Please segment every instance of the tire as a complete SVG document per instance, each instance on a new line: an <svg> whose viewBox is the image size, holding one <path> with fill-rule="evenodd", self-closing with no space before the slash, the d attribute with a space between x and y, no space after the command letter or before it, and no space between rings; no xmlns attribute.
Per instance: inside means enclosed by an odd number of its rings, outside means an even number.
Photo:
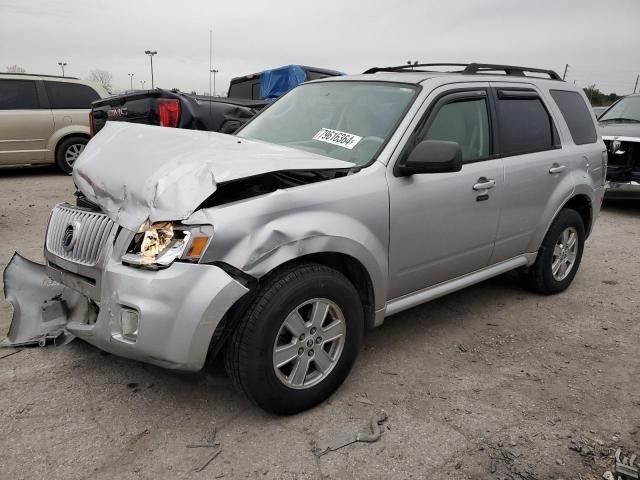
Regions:
<svg viewBox="0 0 640 480"><path fill-rule="evenodd" d="M555 294L563 291L568 288L575 276L579 267L584 248L585 236L585 228L582 217L577 211L570 209L562 209L559 213L549 229L538 252L536 261L528 273L528 282L531 289L542 294ZM564 251L565 257L562 256L563 248L563 242L562 235L568 232L568 250ZM575 251L571 247L571 236L575 234ZM575 255L573 261L569 267L571 255ZM566 270L563 273L563 263ZM561 261L564 257L565 262Z"/></svg>
<svg viewBox="0 0 640 480"><path fill-rule="evenodd" d="M55 162L60 171L66 174L71 174L75 161L88 142L87 137L77 136L71 136L66 138L58 144L56 151Z"/></svg>
<svg viewBox="0 0 640 480"><path fill-rule="evenodd" d="M281 415L289 415L303 411L325 400L340 386L352 368L362 343L364 332L364 312L358 293L352 284L338 271L319 264L305 264L285 269L268 278L238 324L225 350L225 366L235 388L263 409ZM323 310L326 304L326 322L313 335L312 313ZM276 348L295 357L280 367L276 366ZM326 332L338 333L338 327L344 327L344 336L330 341L326 340L330 334L326 333L324 343L321 337ZM306 328L303 338L292 332L302 326ZM294 310L298 312L305 323L295 322ZM323 360L325 374L321 372L316 360ZM307 375L294 375L303 371L302 365L309 368ZM290 321L297 327L290 330L285 324ZM327 369L327 361L332 355L333 363Z"/></svg>

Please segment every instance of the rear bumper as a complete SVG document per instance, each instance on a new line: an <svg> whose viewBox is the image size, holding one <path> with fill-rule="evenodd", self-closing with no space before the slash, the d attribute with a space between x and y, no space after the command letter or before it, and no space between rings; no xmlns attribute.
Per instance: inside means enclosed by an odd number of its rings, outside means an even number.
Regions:
<svg viewBox="0 0 640 480"><path fill-rule="evenodd" d="M150 271L128 267L118 263L111 263L103 272L100 284L100 300L95 302L72 287L76 285L73 274L50 269L14 256L5 273L7 298L14 306L14 316L6 345L27 343L24 331L35 332L47 327L55 315L55 323L62 326L65 334L76 336L110 353L172 369L195 371L201 369L204 365L214 331L230 307L249 290L217 266L181 263L177 262L164 270ZM122 312L136 312L138 320L137 334L133 340L122 335ZM56 307L51 309L46 319L43 315L43 300L47 300L47 305L61 303ZM26 275L32 280L27 284L22 280ZM52 283L47 273L57 282Z"/></svg>
<svg viewBox="0 0 640 480"><path fill-rule="evenodd" d="M640 183L634 181L622 183L608 181L605 193L605 198L619 198L621 199L626 198L633 199L640 198Z"/></svg>

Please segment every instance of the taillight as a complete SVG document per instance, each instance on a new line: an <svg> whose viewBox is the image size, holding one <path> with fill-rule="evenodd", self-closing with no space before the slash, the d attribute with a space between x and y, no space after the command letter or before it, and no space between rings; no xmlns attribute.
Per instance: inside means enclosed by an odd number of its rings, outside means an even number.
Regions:
<svg viewBox="0 0 640 480"><path fill-rule="evenodd" d="M90 133L89 131L90 137L92 137L94 136L93 115L93 112L89 112L89 127Z"/></svg>
<svg viewBox="0 0 640 480"><path fill-rule="evenodd" d="M180 110L179 100L175 99L159 99L157 103L157 112L159 119L160 126L169 127L177 127L179 118Z"/></svg>

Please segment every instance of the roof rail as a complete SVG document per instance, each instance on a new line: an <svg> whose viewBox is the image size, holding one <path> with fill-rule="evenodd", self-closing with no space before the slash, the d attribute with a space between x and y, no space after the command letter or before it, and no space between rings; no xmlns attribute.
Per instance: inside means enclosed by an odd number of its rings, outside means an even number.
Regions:
<svg viewBox="0 0 640 480"><path fill-rule="evenodd" d="M426 71L424 70L414 70L417 68L440 66L450 66L465 67L469 64L461 63L426 63L422 64L409 64L397 66L385 67L373 67L362 73L366 74L370 74L380 72L390 72L413 71ZM426 70L427 72L430 70Z"/></svg>
<svg viewBox="0 0 640 480"><path fill-rule="evenodd" d="M60 78L78 80L78 78L76 77L53 75L42 74L28 73L5 72L4 72L0 72L0 75L5 75L26 76L35 76L39 77L56 78Z"/></svg>
<svg viewBox="0 0 640 480"><path fill-rule="evenodd" d="M512 76L527 76L524 72L537 73L548 75L551 80L563 80L555 71L551 70L528 67L495 64L473 63L466 64L464 63L426 63L424 64L412 64L390 67L374 67L365 71L364 74L370 74L380 72L392 72L415 71L430 72L430 70L423 70L424 67L438 67L445 66L464 67L464 69L446 72L449 73L472 74L492 74L496 72L504 72L505 75Z"/></svg>

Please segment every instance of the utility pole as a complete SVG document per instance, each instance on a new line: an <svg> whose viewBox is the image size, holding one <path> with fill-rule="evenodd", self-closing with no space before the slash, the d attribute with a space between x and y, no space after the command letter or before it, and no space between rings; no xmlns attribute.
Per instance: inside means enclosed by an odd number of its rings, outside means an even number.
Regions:
<svg viewBox="0 0 640 480"><path fill-rule="evenodd" d="M64 79L65 75L64 68L67 64L66 62L58 62L58 64L60 67L62 71L62 76Z"/></svg>
<svg viewBox="0 0 640 480"><path fill-rule="evenodd" d="M636 88L637 90L638 83L640 79L640 74L638 74L636 78L636 80L633 92L635 94L636 92Z"/></svg>
<svg viewBox="0 0 640 480"><path fill-rule="evenodd" d="M563 80L565 80L566 76L569 66L568 62L565 66L564 73L562 79Z"/></svg>
<svg viewBox="0 0 640 480"><path fill-rule="evenodd" d="M210 69L211 73L213 73L213 95L211 96L215 96L216 88L216 73L217 73L220 71L216 69Z"/></svg>
<svg viewBox="0 0 640 480"><path fill-rule="evenodd" d="M146 81L145 80L141 80L140 83L143 90L144 90Z"/></svg>
<svg viewBox="0 0 640 480"><path fill-rule="evenodd" d="M154 80L153 61L153 56L157 54L159 52L155 51L147 50L146 49L145 54L149 55L150 59L151 71L151 77L152 89L154 89Z"/></svg>
<svg viewBox="0 0 640 480"><path fill-rule="evenodd" d="M129 73L127 74L130 78L130 87L132 91L133 89L133 81L134 73Z"/></svg>

